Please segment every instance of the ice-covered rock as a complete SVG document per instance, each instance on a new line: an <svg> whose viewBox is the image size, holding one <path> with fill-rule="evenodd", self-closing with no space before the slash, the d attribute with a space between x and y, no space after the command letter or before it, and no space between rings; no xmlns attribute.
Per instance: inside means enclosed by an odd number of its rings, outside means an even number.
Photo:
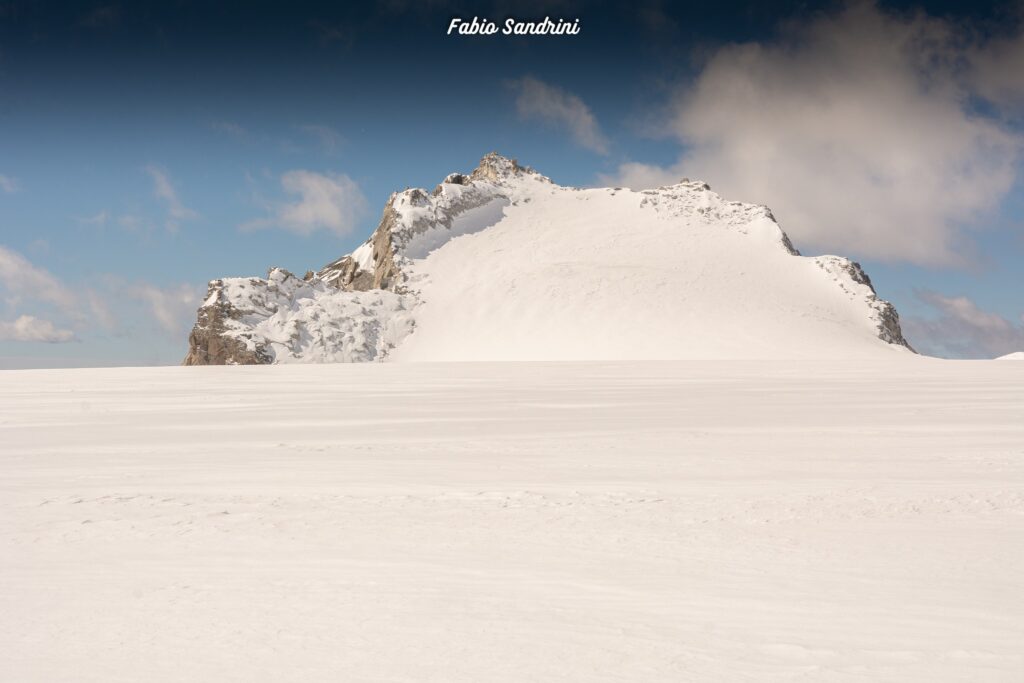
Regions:
<svg viewBox="0 0 1024 683"><path fill-rule="evenodd" d="M310 280L299 279L284 269L272 268L266 278L226 278L210 282L207 298L199 310L199 318L190 336L190 349L184 365L289 363L296 362L364 362L381 360L412 331L411 300L402 294L380 289L358 292L343 291L313 276Z"/></svg>

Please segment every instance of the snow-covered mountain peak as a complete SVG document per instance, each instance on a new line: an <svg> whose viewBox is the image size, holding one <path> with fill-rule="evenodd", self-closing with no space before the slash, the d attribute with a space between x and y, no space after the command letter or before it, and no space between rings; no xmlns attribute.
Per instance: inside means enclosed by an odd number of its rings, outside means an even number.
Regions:
<svg viewBox="0 0 1024 683"><path fill-rule="evenodd" d="M838 256L800 257L767 207L726 200L701 181L688 180L649 190L564 187L511 159L490 152L471 173L451 173L431 191L415 188L391 194L375 232L359 248L300 280L286 271L272 270L267 279L233 278L213 281L190 339L189 364L358 360L677 358L788 358L869 356L907 349L894 307L878 298L860 265Z"/></svg>

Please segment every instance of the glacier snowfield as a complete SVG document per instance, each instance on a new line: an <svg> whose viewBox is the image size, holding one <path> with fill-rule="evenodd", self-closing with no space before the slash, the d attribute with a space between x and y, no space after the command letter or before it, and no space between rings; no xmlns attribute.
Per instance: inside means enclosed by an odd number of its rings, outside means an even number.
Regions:
<svg viewBox="0 0 1024 683"><path fill-rule="evenodd" d="M1024 681L1024 364L905 359L882 362L755 362L463 363L3 371L0 379L0 681Z"/></svg>

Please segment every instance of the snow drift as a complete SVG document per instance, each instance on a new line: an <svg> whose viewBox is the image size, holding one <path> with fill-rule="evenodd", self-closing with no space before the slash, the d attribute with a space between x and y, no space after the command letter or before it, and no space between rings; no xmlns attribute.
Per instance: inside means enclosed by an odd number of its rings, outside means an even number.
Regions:
<svg viewBox="0 0 1024 683"><path fill-rule="evenodd" d="M839 358L882 356L912 352L901 333L896 309L878 297L860 265L838 256L800 257L766 207L724 200L704 183L684 180L675 185L637 192L619 188L582 189L560 186L532 170L492 152L468 175L453 173L432 191L411 189L391 195L378 228L360 248L301 279L281 269L271 269L267 278L228 278L212 281L192 332L185 365L350 361Z"/></svg>

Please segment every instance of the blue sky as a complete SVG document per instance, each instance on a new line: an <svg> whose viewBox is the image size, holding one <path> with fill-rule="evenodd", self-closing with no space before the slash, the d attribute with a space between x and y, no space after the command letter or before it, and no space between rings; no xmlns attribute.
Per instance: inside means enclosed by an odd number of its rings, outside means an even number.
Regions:
<svg viewBox="0 0 1024 683"><path fill-rule="evenodd" d="M372 231L389 192L409 186L432 187L450 171L470 169L490 149L515 157L565 185L642 184L698 176L731 199L767 203L804 253L840 253L862 261L881 295L895 302L913 344L945 356L986 357L1024 348L1024 195L1020 179L1024 57L1019 6L727 3L713 7L655 3L573 2L475 5L391 2L353 9L329 4L179 3L171 7L141 3L0 3L0 365L7 367L173 363L183 358L190 322L208 279L230 275L262 275L273 264L303 273L350 251ZM473 16L581 19L578 37L445 37L450 16Z"/></svg>

